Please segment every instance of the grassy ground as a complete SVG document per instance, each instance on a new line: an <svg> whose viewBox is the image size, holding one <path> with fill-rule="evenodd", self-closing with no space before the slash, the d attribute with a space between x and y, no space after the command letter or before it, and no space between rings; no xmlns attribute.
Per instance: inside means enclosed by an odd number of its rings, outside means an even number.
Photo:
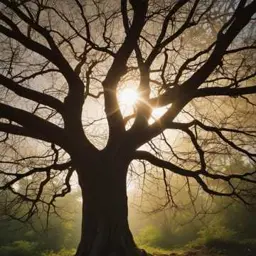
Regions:
<svg viewBox="0 0 256 256"><path fill-rule="evenodd" d="M208 244L207 246L203 246L192 248L186 248L178 250L166 250L155 248L147 247L142 248L150 254L148 255L159 256L255 256L256 254L256 245L254 244L246 244L232 243L218 242L220 243Z"/></svg>
<svg viewBox="0 0 256 256"><path fill-rule="evenodd" d="M169 251L156 248L145 248L149 254L149 255L158 256L224 256L224 254L221 254L213 251L206 248L194 249L175 250Z"/></svg>

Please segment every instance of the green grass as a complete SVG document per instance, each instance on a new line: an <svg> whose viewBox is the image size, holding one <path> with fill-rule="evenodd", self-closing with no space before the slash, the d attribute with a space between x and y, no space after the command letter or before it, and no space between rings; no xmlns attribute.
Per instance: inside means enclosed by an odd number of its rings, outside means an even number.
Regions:
<svg viewBox="0 0 256 256"><path fill-rule="evenodd" d="M147 245L143 245L138 247L140 247L140 248L145 250L148 254L149 253L154 255L157 254L161 255L159 254L165 255L165 254L169 255L170 254L170 250L166 250L161 248L152 247Z"/></svg>
<svg viewBox="0 0 256 256"><path fill-rule="evenodd" d="M206 244L198 246L187 246L180 249L170 250L166 250L145 245L140 247L146 251L149 255L158 256L170 256L168 255L175 256L256 256L256 240L251 240L245 241L221 240L216 239L207 242Z"/></svg>

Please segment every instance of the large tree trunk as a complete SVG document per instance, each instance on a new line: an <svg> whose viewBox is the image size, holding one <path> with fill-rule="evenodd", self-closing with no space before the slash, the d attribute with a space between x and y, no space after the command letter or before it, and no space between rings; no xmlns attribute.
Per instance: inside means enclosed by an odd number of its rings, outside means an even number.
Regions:
<svg viewBox="0 0 256 256"><path fill-rule="evenodd" d="M126 183L127 165L114 163L115 159L111 164L105 160L93 167L93 170L86 175L83 171L78 171L79 181L81 186L83 198L83 207L82 212L83 216L82 227L81 240L77 251L76 256L136 256L141 255L134 242L133 237L130 231L127 218L128 216L128 211L126 189Z"/></svg>

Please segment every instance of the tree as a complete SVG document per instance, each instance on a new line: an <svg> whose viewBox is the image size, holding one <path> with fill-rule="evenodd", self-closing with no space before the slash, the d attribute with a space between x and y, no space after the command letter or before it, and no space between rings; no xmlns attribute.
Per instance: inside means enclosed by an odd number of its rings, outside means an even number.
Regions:
<svg viewBox="0 0 256 256"><path fill-rule="evenodd" d="M253 147L256 138L255 123L252 117L255 113L255 25L256 1L187 0L173 1L134 0L108 1L91 0L87 1L75 0L58 1L38 0L25 1L19 0L0 0L0 37L1 43L0 80L1 182L1 190L14 194L4 200L7 214L24 221L44 208L48 215L55 212L55 199L70 193L73 173L77 175L83 198L83 215L81 241L76 256L99 255L138 255L142 253L137 249L128 226L126 184L128 169L131 165L133 173L137 164L131 164L134 159L160 168L166 189L168 203L173 203L173 194L168 179L169 174L184 177L188 191L195 181L199 188L211 195L232 197L250 205L255 197L255 171L241 173L229 171L219 171L219 156L227 155L231 158L241 155L245 161L255 162L255 151ZM137 103L124 112L118 97L124 87L136 88L138 95ZM162 107L166 112L160 116L153 116L154 110ZM21 182L25 183L25 190L18 189ZM174 136L183 144L175 145Z"/></svg>
<svg viewBox="0 0 256 256"><path fill-rule="evenodd" d="M0 247L1 255L3 255L5 251L14 250L21 254L20 245L23 245L23 242L33 245L33 252L31 249L30 253L34 255L36 252L41 255L43 252L50 251L59 251L62 249L70 250L75 248L79 242L80 232L79 233L81 218L80 214L81 206L78 201L80 198L80 193L74 192L76 193L71 193L55 203L58 208L58 216L50 216L47 228L44 225L46 221L44 218L48 216L42 215L38 216L34 215L28 222L24 223L12 219L0 214ZM0 196L0 203L2 200ZM77 201L79 203L73 203Z"/></svg>

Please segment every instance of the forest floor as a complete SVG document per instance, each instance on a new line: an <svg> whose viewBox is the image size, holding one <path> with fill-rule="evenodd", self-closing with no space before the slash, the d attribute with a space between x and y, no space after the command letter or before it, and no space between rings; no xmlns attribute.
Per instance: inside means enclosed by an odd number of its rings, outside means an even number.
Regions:
<svg viewBox="0 0 256 256"><path fill-rule="evenodd" d="M145 248L150 254L148 255L157 256L255 256L256 254L256 248L247 248L249 247L237 248L209 248L202 246L202 247L177 250L170 251L153 248Z"/></svg>

